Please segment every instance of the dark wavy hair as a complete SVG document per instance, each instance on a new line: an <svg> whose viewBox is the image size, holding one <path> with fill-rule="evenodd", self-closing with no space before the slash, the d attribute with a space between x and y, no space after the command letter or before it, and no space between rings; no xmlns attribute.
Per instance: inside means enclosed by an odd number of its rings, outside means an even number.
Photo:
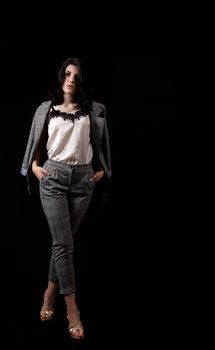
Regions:
<svg viewBox="0 0 215 350"><path fill-rule="evenodd" d="M76 103L78 104L78 108L80 109L82 113L87 114L88 114L91 109L92 104L92 100L89 86L89 82L87 80L87 71L85 63L81 58L73 57L68 57L63 63L59 71L57 76L58 80L57 88L53 91L49 91L49 96L52 101L53 105L60 104L63 102L63 92L62 88L65 78L65 72L68 65L74 65L78 67L79 69L79 87L77 92L75 96Z"/></svg>

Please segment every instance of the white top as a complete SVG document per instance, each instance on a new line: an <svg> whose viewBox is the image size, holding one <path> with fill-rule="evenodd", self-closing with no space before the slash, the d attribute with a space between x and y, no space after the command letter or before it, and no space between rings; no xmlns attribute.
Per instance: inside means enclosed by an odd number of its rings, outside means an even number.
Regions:
<svg viewBox="0 0 215 350"><path fill-rule="evenodd" d="M70 119L63 120L65 119L60 116L54 117L50 119L48 126L48 133L47 150L49 158L50 158L56 161L71 165L78 164L89 164L92 160L93 152L92 147L90 141L90 120L89 115L85 116L81 116L73 121Z"/></svg>

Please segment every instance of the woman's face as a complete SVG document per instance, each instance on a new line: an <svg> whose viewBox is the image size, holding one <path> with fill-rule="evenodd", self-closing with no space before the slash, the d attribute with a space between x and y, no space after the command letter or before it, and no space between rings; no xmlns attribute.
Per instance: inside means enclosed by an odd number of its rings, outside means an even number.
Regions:
<svg viewBox="0 0 215 350"><path fill-rule="evenodd" d="M79 68L76 66L71 64L67 66L65 70L65 78L64 83L62 87L62 89L64 92L65 93L73 95L76 93L79 88Z"/></svg>

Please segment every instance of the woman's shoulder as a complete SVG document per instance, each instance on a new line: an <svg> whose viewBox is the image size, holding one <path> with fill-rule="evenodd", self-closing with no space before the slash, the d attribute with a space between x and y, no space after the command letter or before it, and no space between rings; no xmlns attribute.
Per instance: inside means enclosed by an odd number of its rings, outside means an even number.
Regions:
<svg viewBox="0 0 215 350"><path fill-rule="evenodd" d="M50 106L51 106L52 102L51 100L45 100L47 101L43 101L36 106L36 112L39 112L45 109L45 110L49 110Z"/></svg>
<svg viewBox="0 0 215 350"><path fill-rule="evenodd" d="M51 100L48 100L41 102L39 106L40 108L40 106L43 107L50 107L52 103L52 101Z"/></svg>
<svg viewBox="0 0 215 350"><path fill-rule="evenodd" d="M106 109L105 105L102 103L97 101L93 101L92 104L93 111L94 110L98 109L105 110Z"/></svg>

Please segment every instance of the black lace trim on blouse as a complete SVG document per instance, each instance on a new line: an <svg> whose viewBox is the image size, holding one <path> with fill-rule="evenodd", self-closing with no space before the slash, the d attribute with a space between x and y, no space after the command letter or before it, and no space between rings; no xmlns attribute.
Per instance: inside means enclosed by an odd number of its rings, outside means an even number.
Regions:
<svg viewBox="0 0 215 350"><path fill-rule="evenodd" d="M81 116L85 116L82 111L77 111L74 113L63 112L59 110L57 110L52 107L52 109L50 111L48 116L47 117L47 124L49 124L50 120L53 118L61 117L64 121L69 120L74 123L76 121L74 120L79 120Z"/></svg>

